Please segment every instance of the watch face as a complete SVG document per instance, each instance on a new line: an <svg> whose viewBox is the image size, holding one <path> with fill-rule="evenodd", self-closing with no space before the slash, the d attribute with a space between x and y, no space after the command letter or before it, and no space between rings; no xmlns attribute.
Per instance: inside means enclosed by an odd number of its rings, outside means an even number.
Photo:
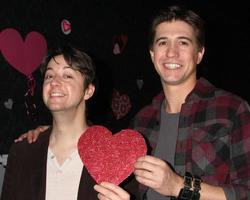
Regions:
<svg viewBox="0 0 250 200"><path fill-rule="evenodd" d="M191 173L187 172L186 171L184 178L184 188L182 188L178 196L177 200L190 200L190 199L194 200L198 200L200 199L200 195L199 190L201 189L200 185L201 183L201 179L198 177L193 177ZM191 190L192 186L193 185L194 189L195 190ZM192 183L193 181L193 184Z"/></svg>
<svg viewBox="0 0 250 200"><path fill-rule="evenodd" d="M178 197L178 200L187 200L191 199L193 192L194 191L192 191L188 188L183 187L185 188L181 189L180 193Z"/></svg>

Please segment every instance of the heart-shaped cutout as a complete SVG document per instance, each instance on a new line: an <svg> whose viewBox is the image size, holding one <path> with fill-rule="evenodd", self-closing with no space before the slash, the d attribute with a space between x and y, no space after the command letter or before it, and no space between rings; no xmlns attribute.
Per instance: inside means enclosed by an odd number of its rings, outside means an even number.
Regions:
<svg viewBox="0 0 250 200"><path fill-rule="evenodd" d="M143 86L144 82L142 79L138 79L136 80L138 89L140 89L141 90Z"/></svg>
<svg viewBox="0 0 250 200"><path fill-rule="evenodd" d="M116 119L120 119L125 116L127 115L127 114L130 110L132 106L131 103L129 96L125 94L121 94L116 90L113 91L113 96L111 106L113 112Z"/></svg>
<svg viewBox="0 0 250 200"><path fill-rule="evenodd" d="M117 35L113 36L113 53L116 55L121 54L124 50L127 44L128 40L128 36L124 34L119 34L121 35ZM119 53L118 51L114 51L117 46L119 47Z"/></svg>
<svg viewBox="0 0 250 200"><path fill-rule="evenodd" d="M45 38L39 33L34 31L29 33L28 34L24 40L17 30L11 28L7 28L1 32L0 39L0 43L1 51L4 57L8 62L10 65L23 74L27 76L29 75L39 67L46 52L47 48L47 44Z"/></svg>
<svg viewBox="0 0 250 200"><path fill-rule="evenodd" d="M9 98L8 100L4 102L4 105L7 109L11 110L13 105L13 100Z"/></svg>
<svg viewBox="0 0 250 200"><path fill-rule="evenodd" d="M62 19L61 26L62 32L67 35L71 32L71 24L68 20L64 19L63 21Z"/></svg>
<svg viewBox="0 0 250 200"><path fill-rule="evenodd" d="M98 184L104 181L111 182L118 185L130 175L134 170L134 164L139 157L146 155L147 149L145 141L142 135L138 132L130 129L126 129L119 132L113 135L108 129L102 126L93 126L88 128L80 138L78 142L78 151L84 165L90 174Z"/></svg>

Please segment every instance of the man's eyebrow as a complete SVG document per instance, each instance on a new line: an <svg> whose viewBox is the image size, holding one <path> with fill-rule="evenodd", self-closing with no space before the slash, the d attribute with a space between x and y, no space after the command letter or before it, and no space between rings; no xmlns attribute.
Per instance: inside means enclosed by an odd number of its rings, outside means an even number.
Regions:
<svg viewBox="0 0 250 200"><path fill-rule="evenodd" d="M177 38L180 39L184 39L189 41L192 42L194 41L190 38L185 36L181 36Z"/></svg>
<svg viewBox="0 0 250 200"><path fill-rule="evenodd" d="M72 69L72 67L67 65L66 65L62 68L65 69L69 69L67 68ZM49 70L53 70L53 68L52 67L48 67L47 66L46 71Z"/></svg>
<svg viewBox="0 0 250 200"><path fill-rule="evenodd" d="M50 67L47 67L45 70L45 72L49 70L54 70Z"/></svg>
<svg viewBox="0 0 250 200"><path fill-rule="evenodd" d="M67 65L62 68L64 69L69 69L67 68L72 69L72 67L68 65Z"/></svg>
<svg viewBox="0 0 250 200"><path fill-rule="evenodd" d="M187 40L191 42L192 42L194 41L190 38L185 36L180 36L176 38L179 39L183 39ZM169 38L167 37L159 37L159 38L155 40L155 44L156 43L161 40L166 40Z"/></svg>
<svg viewBox="0 0 250 200"><path fill-rule="evenodd" d="M166 37L160 37L156 39L155 42L156 43L161 40L165 40L169 38Z"/></svg>

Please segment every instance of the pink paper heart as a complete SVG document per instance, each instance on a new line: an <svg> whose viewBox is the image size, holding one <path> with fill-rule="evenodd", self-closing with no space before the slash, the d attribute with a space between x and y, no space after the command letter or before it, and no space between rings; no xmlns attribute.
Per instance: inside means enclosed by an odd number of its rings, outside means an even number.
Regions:
<svg viewBox="0 0 250 200"><path fill-rule="evenodd" d="M146 144L144 139L141 134L136 131L129 129L123 130L113 135L108 129L102 126L93 126L88 128L80 138L78 142L78 151L84 165L90 174L95 180L98 184L104 181L111 182L118 185L124 180L133 172L134 168L134 163L136 162L137 158L146 154L147 150Z"/></svg>
<svg viewBox="0 0 250 200"><path fill-rule="evenodd" d="M47 44L45 39L39 32L29 32L24 41L23 40L21 36L17 30L10 28L9 28L2 31L0 37L0 43L1 51L4 57L10 65L23 74L27 76L29 75L39 67L46 52L47 48Z"/></svg>
<svg viewBox="0 0 250 200"><path fill-rule="evenodd" d="M63 21L62 19L61 26L62 32L67 35L68 34L71 32L71 24L68 20L64 19Z"/></svg>
<svg viewBox="0 0 250 200"><path fill-rule="evenodd" d="M119 45L116 43L115 45L114 43L113 54L116 55L117 55L121 53Z"/></svg>
<svg viewBox="0 0 250 200"><path fill-rule="evenodd" d="M113 36L113 52L116 55L121 54L124 50L127 44L128 40L128 36L124 34L119 34L121 35L117 35ZM116 46L116 44L119 48L119 52L115 51L114 52L115 48L117 48Z"/></svg>

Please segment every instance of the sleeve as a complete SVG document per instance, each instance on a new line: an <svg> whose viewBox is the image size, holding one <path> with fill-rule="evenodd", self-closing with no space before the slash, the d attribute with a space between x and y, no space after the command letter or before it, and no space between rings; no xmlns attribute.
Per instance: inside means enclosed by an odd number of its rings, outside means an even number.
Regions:
<svg viewBox="0 0 250 200"><path fill-rule="evenodd" d="M234 118L231 135L231 144L230 148L231 154L230 179L231 185L225 186L224 189L225 194L228 200L237 200L250 199L250 110L249 105L245 102L243 102L238 109L236 114Z"/></svg>
<svg viewBox="0 0 250 200"><path fill-rule="evenodd" d="M17 170L15 169L17 165L17 161L16 156L17 155L16 146L17 145L13 144L10 149L8 156L7 164L4 177L2 191L1 196L1 200L15 200L15 189L16 181L15 181L17 177L15 176L17 175L16 172Z"/></svg>
<svg viewBox="0 0 250 200"><path fill-rule="evenodd" d="M136 180L134 175L133 174L129 176L121 185L121 187L125 189L130 195L130 199L133 200L138 200L143 199L140 196L139 184Z"/></svg>

